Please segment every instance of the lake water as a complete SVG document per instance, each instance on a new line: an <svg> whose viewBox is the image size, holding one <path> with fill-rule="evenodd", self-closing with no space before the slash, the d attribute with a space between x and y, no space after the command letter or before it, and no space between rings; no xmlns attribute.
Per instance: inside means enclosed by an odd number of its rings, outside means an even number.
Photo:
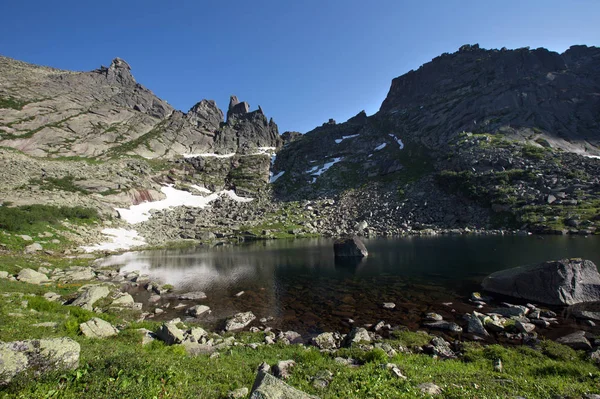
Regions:
<svg viewBox="0 0 600 399"><path fill-rule="evenodd" d="M161 318L185 317L185 309L174 311L173 307L179 303L191 306L197 303L209 305L213 312L200 320L208 327L218 328L225 318L239 312L251 310L259 318L272 316L274 320L267 325L311 335L324 331L349 331L352 318L355 326L384 320L392 324L401 324L413 329L419 328L424 312L434 311L449 319L460 319L464 313L473 311L474 307L468 300L471 292L479 290L479 284L485 276L497 270L568 257L582 257L600 264L600 237L526 236L443 236L364 240L370 255L361 261L352 263L336 263L333 254L331 239L276 240L256 242L245 245L135 252L106 258L104 264L122 265L124 271L138 270L165 284L173 284L178 292L205 291L207 299L195 302L166 298L156 305L168 310ZM150 295L141 289L133 293L142 301ZM382 302L395 302L395 310L382 309ZM243 296L235 295L244 290Z"/></svg>

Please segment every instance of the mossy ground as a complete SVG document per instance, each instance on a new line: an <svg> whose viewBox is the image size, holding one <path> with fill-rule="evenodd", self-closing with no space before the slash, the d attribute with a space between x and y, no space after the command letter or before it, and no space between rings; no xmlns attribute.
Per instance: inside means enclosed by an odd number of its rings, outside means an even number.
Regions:
<svg viewBox="0 0 600 399"><path fill-rule="evenodd" d="M422 383L433 382L442 388L446 398L499 398L519 396L530 398L551 398L557 395L579 399L584 393L600 393L600 370L582 353L549 341L543 342L538 349L523 347L484 346L474 343L465 344L463 357L453 360L440 360L424 354L400 353L389 359L382 350L364 350L359 347L342 349L335 353L323 353L312 347L279 344L252 349L244 345L234 346L214 358L204 355L188 356L181 346L167 346L157 341L142 348L139 328L157 329L157 322L133 322L136 315L110 310L99 314L47 301L39 297L46 291L55 291L68 298L85 282L67 285L53 284L43 286L0 280L0 288L4 294L0 299L0 340L7 341L48 337L71 337L81 344L80 368L73 371L60 371L35 378L24 374L0 390L0 398L223 398L233 389L252 386L257 366L264 361L273 364L280 360L294 359L297 364L288 383L297 388L323 398L408 398L423 397L417 386ZM100 317L125 328L115 337L101 340L88 339L78 334L78 324L93 317ZM38 268L41 264L64 268L74 264L81 265L87 261L44 258L20 259L16 256L3 255L0 260L0 268L14 274L20 267ZM427 334L399 330L388 342L392 347L417 347L427 343L430 338ZM333 374L331 382L325 389L314 387L311 379L325 369ZM237 333L236 338L239 343L263 342L264 333ZM389 362L397 364L407 379L399 379L380 365ZM337 356L354 358L363 363L360 367L349 367L334 361ZM504 372L493 371L494 359L502 359ZM56 322L56 327L31 327L39 322Z"/></svg>

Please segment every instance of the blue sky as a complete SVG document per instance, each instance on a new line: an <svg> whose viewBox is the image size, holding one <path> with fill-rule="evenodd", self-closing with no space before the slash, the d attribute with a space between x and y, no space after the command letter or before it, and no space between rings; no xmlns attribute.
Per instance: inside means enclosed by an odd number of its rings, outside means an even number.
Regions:
<svg viewBox="0 0 600 399"><path fill-rule="evenodd" d="M479 43L484 48L544 47L561 52L573 44L600 45L600 0L505 0L501 1L441 0L404 1L310 0L291 2L279 0L215 1L114 0L92 1L32 1L3 1L0 5L0 54L21 60L66 69L87 71L109 63L116 56L128 61L137 80L178 109L185 111L203 98L214 99L225 111L231 93L248 102L254 110L260 104L266 114L278 123L281 132L288 130L308 131L331 118L343 122L363 109L369 114L375 113L386 96L393 78L419 66L444 52L454 52L463 44Z"/></svg>

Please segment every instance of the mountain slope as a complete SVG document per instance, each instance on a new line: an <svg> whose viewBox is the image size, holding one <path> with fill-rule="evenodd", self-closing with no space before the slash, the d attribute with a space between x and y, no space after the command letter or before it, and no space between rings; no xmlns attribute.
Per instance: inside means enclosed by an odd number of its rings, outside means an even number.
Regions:
<svg viewBox="0 0 600 399"><path fill-rule="evenodd" d="M0 145L15 148L28 154L43 157L75 156L108 158L125 154L142 156L146 158L171 157L182 154L247 151L260 147L277 147L280 142L277 127L272 120L268 122L261 109L248 117L249 112L237 112L237 124L224 122L222 111L218 109L214 101L202 100L186 113L174 110L169 104L135 81L128 64L117 57L108 68L104 67L90 72L72 72L37 66L0 56Z"/></svg>

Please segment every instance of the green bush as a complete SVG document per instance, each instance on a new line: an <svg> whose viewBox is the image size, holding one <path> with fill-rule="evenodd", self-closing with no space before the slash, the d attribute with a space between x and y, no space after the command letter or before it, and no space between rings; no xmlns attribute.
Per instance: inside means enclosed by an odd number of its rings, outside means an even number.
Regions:
<svg viewBox="0 0 600 399"><path fill-rule="evenodd" d="M59 220L69 219L73 219L81 221L89 221L98 219L99 216L96 210L89 208L79 207L59 207L47 205L27 205L29 206L9 207L4 206L0 207L0 229L16 232L25 231L33 224L40 222L51 224L58 224Z"/></svg>

